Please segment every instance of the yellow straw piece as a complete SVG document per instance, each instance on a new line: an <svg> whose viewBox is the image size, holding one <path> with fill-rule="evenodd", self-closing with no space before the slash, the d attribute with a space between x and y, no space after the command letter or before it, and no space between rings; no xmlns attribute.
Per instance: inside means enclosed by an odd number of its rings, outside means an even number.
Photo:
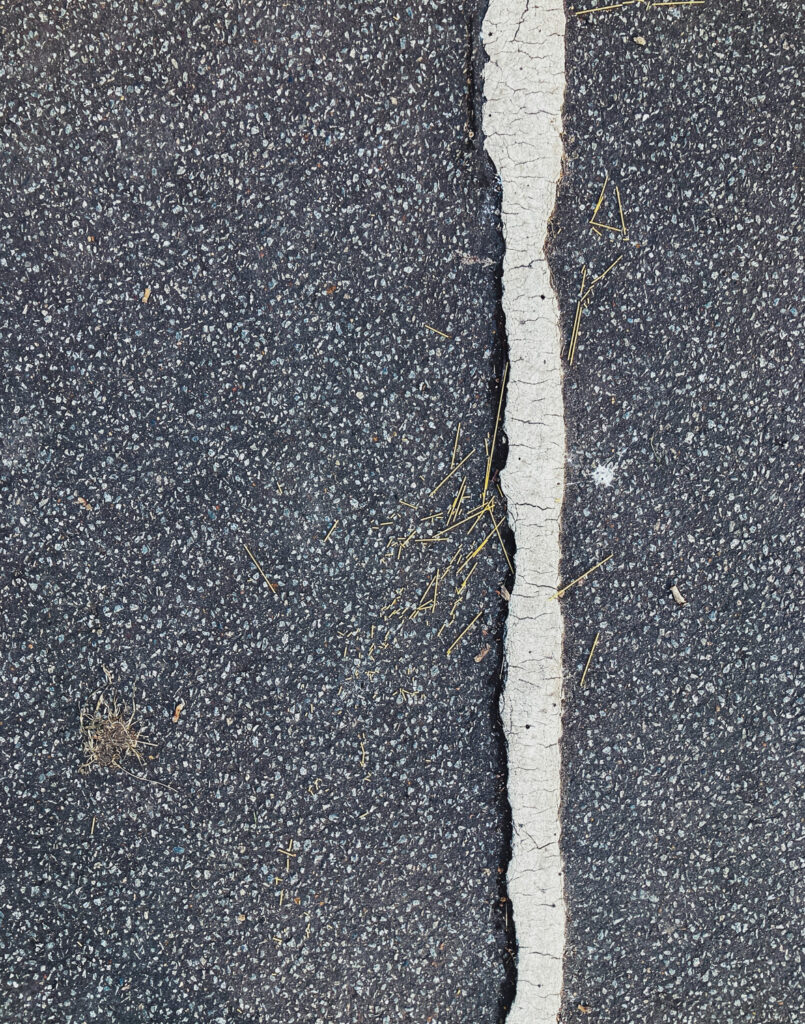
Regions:
<svg viewBox="0 0 805 1024"><path fill-rule="evenodd" d="M619 188L616 185L616 195L618 204L622 233L624 239L628 239L628 235L621 199Z"/></svg>
<svg viewBox="0 0 805 1024"><path fill-rule="evenodd" d="M478 567L478 563L475 563L470 570L459 587L455 591L456 594L461 594L466 587L472 575Z"/></svg>
<svg viewBox="0 0 805 1024"><path fill-rule="evenodd" d="M514 572L514 568L511 561L499 529L499 524L494 524L494 517L490 509L489 514L492 519L495 531L496 531L504 556L511 571Z"/></svg>
<svg viewBox="0 0 805 1024"><path fill-rule="evenodd" d="M611 552L610 554L588 570L583 574L555 592L549 599L550 600L561 598L567 591L582 581L593 572L607 562L614 556Z"/></svg>
<svg viewBox="0 0 805 1024"><path fill-rule="evenodd" d="M572 366L574 361L579 332L580 332L581 318L583 306L582 300L578 300L577 303L571 337L568 349L568 363Z"/></svg>
<svg viewBox="0 0 805 1024"><path fill-rule="evenodd" d="M499 400L496 420L491 447L489 451L484 486L481 497L483 502L486 497L491 469L491 465L494 454L502 407L502 403L505 391L506 382L509 368L509 364L507 361L501 383Z"/></svg>
<svg viewBox="0 0 805 1024"><path fill-rule="evenodd" d="M631 5L642 1L640 0L623 0L623 2L610 5L591 8L576 12L574 12L575 16L580 16L588 14L605 12Z"/></svg>
<svg viewBox="0 0 805 1024"><path fill-rule="evenodd" d="M586 677L600 636L600 630L596 635L589 653L588 659L587 659L580 682L580 688L584 687Z"/></svg>
<svg viewBox="0 0 805 1024"><path fill-rule="evenodd" d="M622 234L622 227L618 226L615 226L596 221L594 222L590 222L594 229L599 228L608 230L618 234Z"/></svg>
<svg viewBox="0 0 805 1024"><path fill-rule="evenodd" d="M572 366L575 356L581 324L581 318L584 300L584 294L587 272L587 268L585 264L582 269L582 276L579 294L579 299L577 303L570 343L569 344L567 356L569 364Z"/></svg>
<svg viewBox="0 0 805 1024"><path fill-rule="evenodd" d="M429 496L431 497L435 495L441 488L453 475L460 468L476 453L474 448L462 461L455 465L436 487L430 492Z"/></svg>
<svg viewBox="0 0 805 1024"><path fill-rule="evenodd" d="M464 476L457 495L451 512L448 518L448 524L456 518L460 514L461 508L466 496L467 488L467 477Z"/></svg>
<svg viewBox="0 0 805 1024"><path fill-rule="evenodd" d="M478 555L488 542L495 534L500 524L505 520L502 516L498 523L494 525L494 518L493 521L493 528L485 538L467 558L462 564L457 571L462 571L469 562Z"/></svg>
<svg viewBox="0 0 805 1024"><path fill-rule="evenodd" d="M604 272L594 279L588 286L586 291L582 296L582 300L587 298L590 294L595 285L605 278L618 263L624 258L622 254L606 268Z"/></svg>
<svg viewBox="0 0 805 1024"><path fill-rule="evenodd" d="M589 222L590 224L594 224L597 213L602 204L609 179L607 171L605 176L605 180L597 202ZM579 12L583 14L587 12Z"/></svg>
<svg viewBox="0 0 805 1024"><path fill-rule="evenodd" d="M257 568L260 574L269 587L273 594L277 594L277 588L268 579L259 563L247 545L243 543L244 548L252 561Z"/></svg>
<svg viewBox="0 0 805 1024"><path fill-rule="evenodd" d="M451 531L473 520L479 519L485 512L490 510L494 506L494 501L489 501L477 512L473 512L462 520L457 521L441 530L436 536L441 538Z"/></svg>
<svg viewBox="0 0 805 1024"><path fill-rule="evenodd" d="M482 609L455 640L447 650L447 656L449 656L455 648L472 627L476 623L483 613L483 609Z"/></svg>
<svg viewBox="0 0 805 1024"><path fill-rule="evenodd" d="M457 451L461 428L461 424L460 420L457 426L455 439L453 449L451 460L451 468L453 468L455 464L455 460Z"/></svg>

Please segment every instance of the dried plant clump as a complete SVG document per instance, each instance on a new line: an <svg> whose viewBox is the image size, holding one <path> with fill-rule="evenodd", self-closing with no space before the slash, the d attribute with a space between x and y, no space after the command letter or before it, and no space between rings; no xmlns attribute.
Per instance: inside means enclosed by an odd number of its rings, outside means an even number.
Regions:
<svg viewBox="0 0 805 1024"><path fill-rule="evenodd" d="M83 751L87 759L85 764L81 766L81 771L88 772L94 769L118 769L125 772L122 762L127 759L134 759L140 763L144 762L140 750L141 730L134 726L136 707L119 702L113 691L108 695L101 693L93 709L85 708L80 711L80 730Z"/></svg>
<svg viewBox="0 0 805 1024"><path fill-rule="evenodd" d="M106 770L118 770L135 779L161 787L175 793L175 789L166 783L144 777L131 771L122 764L124 760L133 760L140 764L145 763L140 747L155 745L142 738L143 730L135 725L136 707L133 689L131 705L118 701L111 674L105 666L103 670L110 687L108 693L102 691L97 698L94 709L90 707L81 708L79 714L79 728L83 751L87 759L79 770L85 774L93 769Z"/></svg>

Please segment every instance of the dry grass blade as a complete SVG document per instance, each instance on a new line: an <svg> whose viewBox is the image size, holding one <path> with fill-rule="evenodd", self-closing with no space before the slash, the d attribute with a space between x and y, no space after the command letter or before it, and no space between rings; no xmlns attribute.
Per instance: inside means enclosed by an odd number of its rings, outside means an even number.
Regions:
<svg viewBox="0 0 805 1024"><path fill-rule="evenodd" d="M499 528L499 524L495 524L494 516L490 508L489 514L494 526L503 554L512 573L514 572L514 568L504 542Z"/></svg>
<svg viewBox="0 0 805 1024"><path fill-rule="evenodd" d="M580 688L584 687L586 678L600 637L600 631L597 632L592 644L583 672L580 682Z"/></svg>
<svg viewBox="0 0 805 1024"><path fill-rule="evenodd" d="M628 239L628 235L622 203L620 192L618 187L616 185L615 191L618 204L622 235L624 239Z"/></svg>
<svg viewBox="0 0 805 1024"><path fill-rule="evenodd" d="M502 408L502 404L505 392L507 379L509 370L509 364L507 361L504 371L500 387L500 392L492 443L488 453L486 471L484 485L481 497L482 502L485 501L488 488L491 470L492 462L494 455Z"/></svg>
<svg viewBox="0 0 805 1024"><path fill-rule="evenodd" d="M460 420L457 426L455 438L451 460L451 470L455 464L455 460L458 448L458 444L461 430L461 423Z"/></svg>
<svg viewBox="0 0 805 1024"><path fill-rule="evenodd" d="M569 590L586 579L591 574L606 563L613 558L613 553L611 553L594 565L583 574L557 590L554 594L550 595L549 600L560 599Z"/></svg>
<svg viewBox="0 0 805 1024"><path fill-rule="evenodd" d="M585 290L587 271L586 264L582 268L582 275L578 301L577 302L570 342L568 347L567 358L570 365L572 365L574 360L576 351L581 324L581 319L584 302L586 297Z"/></svg>
<svg viewBox="0 0 805 1024"><path fill-rule="evenodd" d="M599 275L588 285L585 292L583 285L582 290L581 301L583 302L591 293L596 284L597 284L605 278L623 258L623 254L621 254Z"/></svg>
<svg viewBox="0 0 805 1024"><path fill-rule="evenodd" d="M623 0L613 4L601 5L583 10L573 12L576 17L580 17L584 15L600 13L614 10L625 7L636 5L643 5L648 9L652 7L673 6L684 6L703 5L706 0Z"/></svg>
<svg viewBox="0 0 805 1024"><path fill-rule="evenodd" d="M497 523L493 520L493 528L485 538L471 553L459 567L457 571L462 572L467 565L480 553L488 542L495 534L499 527L504 521L505 517L501 517Z"/></svg>
<svg viewBox="0 0 805 1024"><path fill-rule="evenodd" d="M609 11L628 6L631 6L641 1L639 0L621 0L623 2L590 8L584 10L573 12L576 17L580 17L587 14L601 13L607 11Z"/></svg>
<svg viewBox="0 0 805 1024"><path fill-rule="evenodd" d="M248 546L243 542L243 546L251 560L258 570L263 579L266 583L273 594L277 596L277 587L269 580L261 566ZM337 520L332 529L334 529L338 522Z"/></svg>
<svg viewBox="0 0 805 1024"><path fill-rule="evenodd" d="M598 212L603 202L605 195L609 179L608 172L606 172L604 182L592 215L589 221L590 225L594 223ZM587 12L579 12L583 14Z"/></svg>
<svg viewBox="0 0 805 1024"><path fill-rule="evenodd" d="M471 621L453 642L447 650L447 656L450 656L455 648L472 628L478 620L483 615L483 608Z"/></svg>
<svg viewBox="0 0 805 1024"><path fill-rule="evenodd" d="M428 324L422 325L427 329L438 335L443 338L451 340L451 336L432 326Z"/></svg>
<svg viewBox="0 0 805 1024"><path fill-rule="evenodd" d="M439 538L443 538L452 531L470 522L476 523L487 511L491 511L494 507L494 498L488 502L474 510L466 517L442 529L435 537Z"/></svg>
<svg viewBox="0 0 805 1024"><path fill-rule="evenodd" d="M429 497L433 497L456 472L476 453L474 448L468 455L453 467L450 471L429 494Z"/></svg>

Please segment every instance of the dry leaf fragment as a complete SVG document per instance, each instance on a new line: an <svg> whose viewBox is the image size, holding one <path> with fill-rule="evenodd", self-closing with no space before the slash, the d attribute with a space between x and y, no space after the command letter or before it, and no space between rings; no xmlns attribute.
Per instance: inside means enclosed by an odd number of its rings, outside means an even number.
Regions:
<svg viewBox="0 0 805 1024"><path fill-rule="evenodd" d="M578 1004L577 1009L583 1014L589 1014L591 1011L591 1007L586 1004Z"/></svg>
<svg viewBox="0 0 805 1024"><path fill-rule="evenodd" d="M505 586L501 585L500 590L500 595L508 602L511 598L511 594L509 590Z"/></svg>
<svg viewBox="0 0 805 1024"><path fill-rule="evenodd" d="M77 496L76 499L80 505L84 508L88 510L92 510L92 506L88 500L80 496Z"/></svg>
<svg viewBox="0 0 805 1024"><path fill-rule="evenodd" d="M142 298L142 303L147 303L149 299L151 294L151 290L150 286L147 286L144 291Z"/></svg>
<svg viewBox="0 0 805 1024"><path fill-rule="evenodd" d="M474 661L477 663L481 662L488 654L491 650L491 646L487 644L481 650L474 658Z"/></svg>
<svg viewBox="0 0 805 1024"><path fill-rule="evenodd" d="M172 721L174 724L178 723L181 714L184 709L185 705L184 701L180 700L175 707L172 717Z"/></svg>
<svg viewBox="0 0 805 1024"><path fill-rule="evenodd" d="M671 593L677 605L681 606L687 604L686 600L681 593L675 584L670 587Z"/></svg>

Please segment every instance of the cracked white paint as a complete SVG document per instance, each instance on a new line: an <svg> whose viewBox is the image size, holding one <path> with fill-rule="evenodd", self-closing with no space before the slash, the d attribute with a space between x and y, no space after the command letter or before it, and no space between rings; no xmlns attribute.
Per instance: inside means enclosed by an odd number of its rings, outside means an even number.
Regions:
<svg viewBox="0 0 805 1024"><path fill-rule="evenodd" d="M559 847L562 623L559 602L548 600L559 581L559 521L563 491L565 445L563 416L558 308L544 251L548 222L553 209L561 166L561 108L565 89L563 0L491 0L482 31L486 51L484 125L487 149L501 177L504 237L503 296L511 363L506 408L509 455L502 477L517 543L516 581L511 597L506 634L506 682L500 706L509 755L509 794L513 823L513 850L507 878L518 942L517 995L507 1021L511 1024L554 1024L560 1009L565 931L562 867Z"/></svg>

